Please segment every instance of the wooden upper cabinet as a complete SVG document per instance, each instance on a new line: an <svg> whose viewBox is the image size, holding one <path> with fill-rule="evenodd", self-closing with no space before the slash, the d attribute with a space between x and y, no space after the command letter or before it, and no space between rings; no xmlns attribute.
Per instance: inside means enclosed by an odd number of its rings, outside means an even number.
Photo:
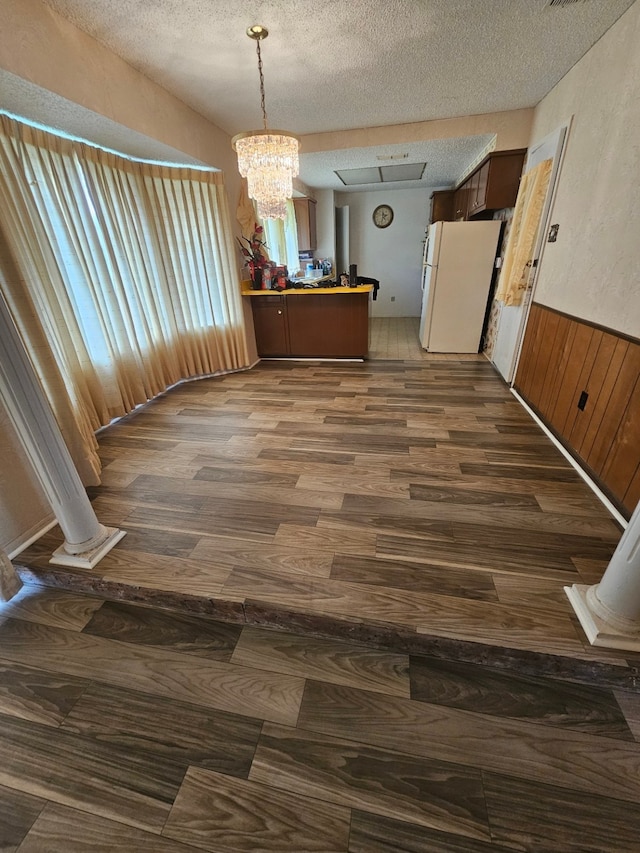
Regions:
<svg viewBox="0 0 640 853"><path fill-rule="evenodd" d="M476 170L466 182L467 190L467 219L473 213L477 206L478 180L480 170Z"/></svg>
<svg viewBox="0 0 640 853"><path fill-rule="evenodd" d="M435 191L431 196L432 202L431 221L462 221L471 219L475 216L487 219L487 212L515 206L526 149L511 150L493 152L487 156L467 179L454 190Z"/></svg>
<svg viewBox="0 0 640 853"><path fill-rule="evenodd" d="M469 180L475 180L475 194L468 209L469 218L488 210L495 210L515 206L518 190L526 153L526 148L517 150L493 152L480 166Z"/></svg>
<svg viewBox="0 0 640 853"><path fill-rule="evenodd" d="M487 212L515 206L526 149L492 152L463 183L455 190L454 203L454 220L466 220Z"/></svg>
<svg viewBox="0 0 640 853"><path fill-rule="evenodd" d="M442 191L434 191L431 196L431 222L446 221L454 221L454 200L455 192L452 190L444 190Z"/></svg>
<svg viewBox="0 0 640 853"><path fill-rule="evenodd" d="M470 217L475 213L487 208L486 202L489 179L489 175L491 164L491 160L487 160L472 176L473 184L473 190L470 196L470 202L468 208L468 213Z"/></svg>
<svg viewBox="0 0 640 853"><path fill-rule="evenodd" d="M467 181L455 191L454 200L454 221L462 221L467 219L468 209L469 183Z"/></svg>
<svg viewBox="0 0 640 853"><path fill-rule="evenodd" d="M315 251L317 247L316 220L316 200L302 196L302 198L293 198L297 227L298 248L300 252L307 251Z"/></svg>

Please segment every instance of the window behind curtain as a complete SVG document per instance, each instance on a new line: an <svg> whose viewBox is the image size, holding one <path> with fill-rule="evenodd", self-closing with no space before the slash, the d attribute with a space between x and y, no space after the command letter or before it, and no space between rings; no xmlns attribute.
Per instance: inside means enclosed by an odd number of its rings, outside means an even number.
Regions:
<svg viewBox="0 0 640 853"><path fill-rule="evenodd" d="M60 368L90 453L86 422L94 429L127 412L181 379L242 367L248 363L236 263L226 197L220 174L140 163L22 124L0 113L0 223L10 257L11 274L2 277L7 299L23 338L35 361L53 359ZM43 332L48 342L48 353L38 344Z"/></svg>

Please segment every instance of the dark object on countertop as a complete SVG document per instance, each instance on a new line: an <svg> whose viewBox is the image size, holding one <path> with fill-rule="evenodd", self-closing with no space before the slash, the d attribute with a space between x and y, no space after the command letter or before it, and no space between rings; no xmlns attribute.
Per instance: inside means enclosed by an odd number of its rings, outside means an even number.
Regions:
<svg viewBox="0 0 640 853"><path fill-rule="evenodd" d="M349 269L349 286L354 287L358 286L357 268L357 264L350 264Z"/></svg>
<svg viewBox="0 0 640 853"><path fill-rule="evenodd" d="M380 285L378 280L371 278L359 276L357 278L357 284L362 285L371 284L373 287L373 293L372 298L374 302L377 298L377 293L379 289Z"/></svg>

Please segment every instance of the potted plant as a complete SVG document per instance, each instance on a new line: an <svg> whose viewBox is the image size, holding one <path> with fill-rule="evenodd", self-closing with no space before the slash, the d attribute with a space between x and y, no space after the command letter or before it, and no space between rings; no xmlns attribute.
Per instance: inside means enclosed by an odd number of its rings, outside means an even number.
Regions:
<svg viewBox="0 0 640 853"><path fill-rule="evenodd" d="M263 227L255 223L253 232L250 238L236 238L242 254L245 259L245 265L249 270L253 289L261 289L262 285L262 273L265 267L270 264L266 250L267 248L266 243L262 240L263 232Z"/></svg>

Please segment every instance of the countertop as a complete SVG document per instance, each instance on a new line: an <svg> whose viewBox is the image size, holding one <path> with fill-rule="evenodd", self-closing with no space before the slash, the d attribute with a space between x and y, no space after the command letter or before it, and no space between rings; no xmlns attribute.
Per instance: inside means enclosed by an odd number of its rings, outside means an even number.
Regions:
<svg viewBox="0 0 640 853"><path fill-rule="evenodd" d="M355 287L317 287L305 289L303 288L292 288L281 291L273 290L254 290L243 287L241 292L242 296L257 297L280 295L288 297L293 296L300 296L316 294L343 295L362 293L367 293L373 291L373 285L368 284Z"/></svg>

